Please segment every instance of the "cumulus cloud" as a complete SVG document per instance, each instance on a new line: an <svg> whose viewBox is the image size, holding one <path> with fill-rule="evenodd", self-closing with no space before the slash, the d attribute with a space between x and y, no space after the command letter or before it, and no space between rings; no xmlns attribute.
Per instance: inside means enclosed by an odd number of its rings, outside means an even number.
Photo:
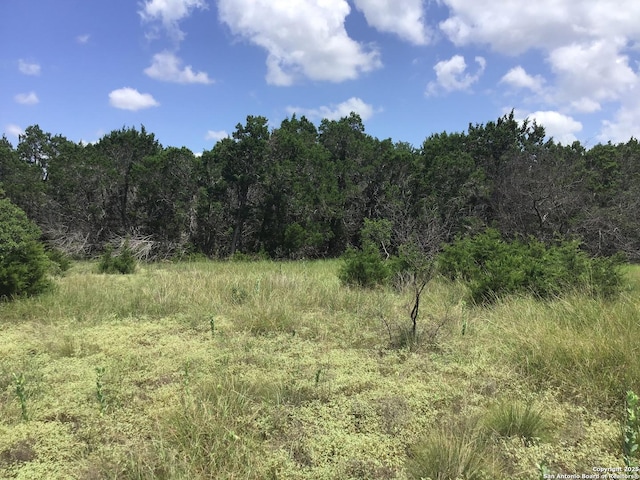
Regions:
<svg viewBox="0 0 640 480"><path fill-rule="evenodd" d="M77 43L81 44L85 44L89 42L90 36L89 34L84 34L82 35L78 35L76 38Z"/></svg>
<svg viewBox="0 0 640 480"><path fill-rule="evenodd" d="M527 118L530 120L535 120L538 125L542 125L545 129L546 137L553 137L554 140L562 144L569 145L577 140L576 133L582 131L583 127L582 123L568 116L556 111L537 111L523 116L522 112L517 112L517 116L521 118Z"/></svg>
<svg viewBox="0 0 640 480"><path fill-rule="evenodd" d="M230 136L225 130L208 130L206 135L205 136L205 140L211 140L218 141L224 138L226 138Z"/></svg>
<svg viewBox="0 0 640 480"><path fill-rule="evenodd" d="M20 59L18 63L18 67L20 72L26 75L36 76L40 75L41 71L41 66L36 63L30 63L21 59Z"/></svg>
<svg viewBox="0 0 640 480"><path fill-rule="evenodd" d="M615 143L627 142L632 137L640 140L640 101L637 99L629 99L629 102L625 102L615 114L613 119L602 121L602 129L597 139L601 142L611 141Z"/></svg>
<svg viewBox="0 0 640 480"><path fill-rule="evenodd" d="M517 55L531 49L551 50L559 46L585 42L598 38L611 38L617 36L631 37L637 39L640 29L637 20L640 16L640 3L635 0L603 0L583 3L577 8L574 0L539 0L535 2L497 2L493 0L444 0L450 11L450 16L439 25L443 33L456 45L487 44L495 50L505 54Z"/></svg>
<svg viewBox="0 0 640 480"><path fill-rule="evenodd" d="M587 113L591 113L597 111L601 109L600 103L590 98L582 97L575 100L573 100L569 103L571 110L578 112Z"/></svg>
<svg viewBox="0 0 640 480"><path fill-rule="evenodd" d="M488 44L495 50L505 54L517 55L531 48L542 48L562 44L574 38L573 26L579 25L573 21L580 16L580 11L585 10L584 5L576 9L574 0L539 0L535 2L496 2L492 0L443 0L450 10L450 17L440 23L440 28L455 45L460 46L477 43Z"/></svg>
<svg viewBox="0 0 640 480"><path fill-rule="evenodd" d="M358 78L362 72L369 72L382 66L379 53L375 48L366 47L349 37L344 25L345 19L351 11L347 0L324 0L320 2L313 0L281 1L265 0L219 0L218 4L220 19L227 24L233 33L267 50L267 70L266 79L269 84L284 86L292 85L299 77L306 77L312 80L338 82Z"/></svg>
<svg viewBox="0 0 640 480"><path fill-rule="evenodd" d="M289 114L303 115L310 119L320 119L337 120L344 117L348 117L352 111L356 113L365 121L372 117L374 113L374 107L361 99L356 97L352 97L347 100L338 104L332 104L328 106L322 106L315 108L310 108L294 107L290 106L286 109Z"/></svg>
<svg viewBox="0 0 640 480"><path fill-rule="evenodd" d="M578 9L574 0L540 0L536 2L496 2L492 0L441 0L449 9L449 16L439 24L440 31L457 46L476 45L487 46L496 52L516 56L532 50L544 57L552 75L545 75L545 82L541 85L539 76L513 68L501 81L517 88L527 88L536 94L541 103L560 111L586 114L605 110L604 105L608 104L607 112L618 107L615 117L604 121L601 140L606 134L618 139L617 131L625 132L624 136L637 131L636 110L634 100L640 87L640 75L637 58L640 41L640 3L635 0L603 0L581 3Z"/></svg>
<svg viewBox="0 0 640 480"><path fill-rule="evenodd" d="M33 92L26 93L22 93L15 95L14 100L18 103L25 105L33 105L38 104L39 100L36 93L32 91Z"/></svg>
<svg viewBox="0 0 640 480"><path fill-rule="evenodd" d="M143 70L148 76L157 80L186 84L193 83L210 84L214 82L209 78L207 73L203 72L194 72L190 64L182 69L182 60L173 53L166 51L154 55L151 66Z"/></svg>
<svg viewBox="0 0 640 480"><path fill-rule="evenodd" d="M160 21L162 25L173 40L179 42L183 40L185 35L183 31L179 28L179 22L190 15L194 9L204 9L209 8L204 0L145 0L142 5L142 9L138 12L142 19L147 22Z"/></svg>
<svg viewBox="0 0 640 480"><path fill-rule="evenodd" d="M157 106L161 105L153 98L153 96L147 93L140 93L135 89L128 87L115 90L109 93L109 99L110 105L116 108L134 111Z"/></svg>
<svg viewBox="0 0 640 480"><path fill-rule="evenodd" d="M430 38L430 33L424 22L424 9L422 0L403 0L401 8L398 8L398 4L397 0L354 0L355 7L364 13L367 23L379 31L392 33L397 35L402 39L417 45L424 45L428 43Z"/></svg>
<svg viewBox="0 0 640 480"><path fill-rule="evenodd" d="M501 78L500 83L505 83L512 87L522 89L528 89L534 92L540 92L545 81L540 75L532 76L528 74L522 66L518 66L511 69Z"/></svg>
<svg viewBox="0 0 640 480"><path fill-rule="evenodd" d="M8 136L12 137L17 138L24 133L23 129L17 125L13 124L7 124L4 128L4 133Z"/></svg>
<svg viewBox="0 0 640 480"><path fill-rule="evenodd" d="M549 60L552 70L556 73L559 101L571 102L574 107L589 111L599 109L600 102L618 100L621 96L630 91L639 83L639 78L629 64L629 57L620 52L622 40L612 41L602 39L583 44L572 44L559 47L551 51L549 55Z"/></svg>
<svg viewBox="0 0 640 480"><path fill-rule="evenodd" d="M436 81L428 83L426 93L428 95L434 95L441 91L449 92L460 90L467 90L477 81L483 73L486 66L486 60L482 57L476 55L475 60L478 65L478 70L474 75L467 73L467 65L463 56L459 55L455 55L448 60L438 62L434 67L436 74Z"/></svg>

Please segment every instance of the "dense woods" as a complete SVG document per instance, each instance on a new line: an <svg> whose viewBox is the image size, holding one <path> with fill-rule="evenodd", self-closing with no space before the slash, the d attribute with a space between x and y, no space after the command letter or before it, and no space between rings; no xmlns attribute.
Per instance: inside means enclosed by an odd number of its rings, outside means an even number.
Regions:
<svg viewBox="0 0 640 480"><path fill-rule="evenodd" d="M145 127L114 130L94 144L78 144L34 126L28 127L15 147L4 136L0 141L0 182L6 196L40 228L45 242L77 257L99 255L107 245L128 238L139 253L150 259L197 253L223 258L236 253L267 255L272 258L311 258L340 256L350 245L361 246L360 232L366 219L387 221L391 226L390 255L410 239L429 250L465 233L478 233L491 226L510 239L532 237L548 244L560 237L581 240L584 251L596 256L623 252L632 262L640 259L640 146L635 138L624 144L601 144L588 149L576 142L569 147L547 140L542 125L516 121L512 113L485 124L469 125L467 132L432 134L418 147L368 135L360 117L354 113L339 120L323 120L317 127L305 117L290 117L271 130L265 117L249 116L232 134L198 156L186 148L164 147Z"/></svg>

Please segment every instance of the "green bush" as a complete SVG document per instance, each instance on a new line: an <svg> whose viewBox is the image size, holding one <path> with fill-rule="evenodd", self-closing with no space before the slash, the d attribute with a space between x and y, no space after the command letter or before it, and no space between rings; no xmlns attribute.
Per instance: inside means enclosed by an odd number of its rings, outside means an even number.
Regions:
<svg viewBox="0 0 640 480"><path fill-rule="evenodd" d="M57 275L61 275L68 270L71 266L71 258L62 251L53 247L52 249L47 249L45 252L52 264L53 273Z"/></svg>
<svg viewBox="0 0 640 480"><path fill-rule="evenodd" d="M112 246L107 246L103 255L102 256L98 265L98 269L99 273L116 274L130 274L134 272L137 264L136 260L129 246L128 241L126 241L118 255L114 256Z"/></svg>
<svg viewBox="0 0 640 480"><path fill-rule="evenodd" d="M486 303L494 300L498 297L510 294L527 293L542 298L562 295L568 291L578 289L594 296L611 297L619 292L621 285L621 278L620 266L623 260L619 257L603 258L591 258L579 248L579 241L562 241L554 245L548 246L534 239L530 239L527 243L517 240L506 242L497 230L489 229L483 233L472 237L458 238L454 243L445 246L438 259L438 268L441 274L451 279L461 279L469 284L473 301Z"/></svg>
<svg viewBox="0 0 640 480"><path fill-rule="evenodd" d="M37 226L30 221L22 210L5 198L0 198L0 299L9 299L23 295L31 295L40 293L48 288L51 284L47 277L50 266L50 262L45 254L43 245L39 242L40 232Z"/></svg>
<svg viewBox="0 0 640 480"><path fill-rule="evenodd" d="M349 249L342 257L343 261L339 271L339 277L343 284L371 288L386 283L391 274L389 263L383 260L376 246L368 243L362 250Z"/></svg>

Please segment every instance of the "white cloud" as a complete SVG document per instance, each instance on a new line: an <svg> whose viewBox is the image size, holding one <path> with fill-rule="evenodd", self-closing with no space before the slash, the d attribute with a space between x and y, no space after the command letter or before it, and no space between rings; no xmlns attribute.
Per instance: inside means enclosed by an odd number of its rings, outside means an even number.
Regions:
<svg viewBox="0 0 640 480"><path fill-rule="evenodd" d="M212 130L208 130L206 135L205 136L205 140L213 140L217 141L230 136L225 130L217 130L219 131Z"/></svg>
<svg viewBox="0 0 640 480"><path fill-rule="evenodd" d="M436 74L436 82L430 82L427 86L426 94L431 95L436 94L440 91L449 92L459 90L468 90L474 83L478 81L486 66L486 60L482 57L476 55L475 60L479 67L477 72L473 75L466 73L467 66L464 58L460 55L455 55L448 60L438 62L434 67Z"/></svg>
<svg viewBox="0 0 640 480"><path fill-rule="evenodd" d="M287 107L286 110L291 115L296 114L300 116L304 115L310 119L320 119L337 120L344 117L348 117L351 112L356 112L364 122L374 115L374 107L361 99L356 97L352 97L347 100L338 104L332 104L328 106L321 106L317 108Z"/></svg>
<svg viewBox="0 0 640 480"><path fill-rule="evenodd" d="M517 66L508 71L501 79L499 83L505 83L515 88L525 88L535 92L541 92L545 80L540 75L532 76L528 74L522 66Z"/></svg>
<svg viewBox="0 0 640 480"><path fill-rule="evenodd" d="M562 144L569 145L578 139L574 134L582 131L583 127L582 123L574 119L570 116L565 115L556 111L537 111L523 116L520 111L515 113L519 117L525 117L531 120L535 120L538 125L542 125L545 129L546 137L552 137L557 142Z"/></svg>
<svg viewBox="0 0 640 480"><path fill-rule="evenodd" d="M291 1L255 0L219 0L218 4L220 19L228 25L232 32L267 50L267 72L266 79L269 84L284 86L291 85L300 77L306 77L313 80L337 82L354 79L364 72L368 72L381 67L379 53L375 48L365 47L351 38L347 34L344 23L350 9L347 0L301 0Z"/></svg>
<svg viewBox="0 0 640 480"><path fill-rule="evenodd" d="M472 44L489 44L494 50L507 54L516 55L530 49L550 50L562 45L587 41L597 38L610 38L614 36L634 37L637 41L640 31L640 26L637 21L640 16L640 3L635 0L604 0L584 2L577 6L575 0L539 0L535 2L497 2L493 0L443 0L450 10L450 17L439 24L441 29L457 46Z"/></svg>
<svg viewBox="0 0 640 480"><path fill-rule="evenodd" d="M557 76L557 91L558 101L571 103L575 107L584 111L598 109L601 102L617 100L637 86L640 80L629 64L629 57L619 52L622 47L622 39L616 41L600 39L589 43L568 45L559 47L551 51L548 60L552 69Z"/></svg>
<svg viewBox="0 0 640 480"><path fill-rule="evenodd" d="M20 59L18 63L18 67L20 72L26 75L36 76L41 74L41 66L36 63L30 63Z"/></svg>
<svg viewBox="0 0 640 480"><path fill-rule="evenodd" d="M89 34L82 34L84 35L79 35L76 37L76 41L80 44L85 44L89 42L90 36Z"/></svg>
<svg viewBox="0 0 640 480"><path fill-rule="evenodd" d="M178 42L183 41L185 33L179 29L179 22L184 18L189 16L194 9L204 9L208 8L205 0L145 0L143 4L143 8L138 12L143 20L148 21L160 21L171 38Z"/></svg>
<svg viewBox="0 0 640 480"><path fill-rule="evenodd" d="M5 125L4 130L5 134L8 136L17 138L24 133L23 129L17 125L13 124L7 124L9 125Z"/></svg>
<svg viewBox="0 0 640 480"><path fill-rule="evenodd" d="M570 109L577 112L586 113L590 113L595 112L601 110L601 106L600 103L592 99L586 97L582 97L575 100L570 101Z"/></svg>
<svg viewBox="0 0 640 480"><path fill-rule="evenodd" d="M150 94L138 92L136 89L127 87L115 90L109 93L109 99L111 106L116 108L134 111L146 108L154 107L160 105Z"/></svg>
<svg viewBox="0 0 640 480"><path fill-rule="evenodd" d="M154 79L163 81L187 84L192 83L210 84L213 83L206 72L199 72L195 73L190 65L182 68L182 60L172 53L167 51L154 55L152 65L144 70L145 74Z"/></svg>
<svg viewBox="0 0 640 480"><path fill-rule="evenodd" d="M635 107L640 85L640 72L638 66L638 48L640 44L640 3L636 0L604 0L581 2L578 7L575 0L539 0L535 2L497 2L493 0L441 0L449 9L449 17L439 24L441 32L457 46L469 45L486 46L497 52L515 56L531 50L538 52L546 62L551 72L542 85L540 75L531 74L531 65L528 73L514 69L502 78L503 83L533 90L541 104L559 111L589 114L599 111L617 110L617 114L603 122L601 140L607 140L606 135L618 139L638 134L640 108Z"/></svg>
<svg viewBox="0 0 640 480"><path fill-rule="evenodd" d="M32 91L33 92L26 93L22 93L15 95L14 100L18 103L25 105L33 105L38 104L39 100L36 93Z"/></svg>
<svg viewBox="0 0 640 480"><path fill-rule="evenodd" d="M363 12L368 24L380 31L397 34L401 38L414 44L419 45L423 45L427 44L430 38L430 33L424 23L424 9L422 0L403 0L401 8L398 8L398 4L397 0L354 0L355 7Z"/></svg>
<svg viewBox="0 0 640 480"><path fill-rule="evenodd" d="M597 139L601 142L611 141L615 143L627 142L632 137L640 140L640 100L636 99L630 99L630 101L623 104L614 116L613 120L604 120L602 123L602 129Z"/></svg>

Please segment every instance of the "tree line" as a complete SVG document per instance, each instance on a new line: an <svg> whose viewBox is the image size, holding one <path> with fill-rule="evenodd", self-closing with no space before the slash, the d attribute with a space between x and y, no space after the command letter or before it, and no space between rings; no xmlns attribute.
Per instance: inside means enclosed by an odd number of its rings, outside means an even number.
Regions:
<svg viewBox="0 0 640 480"><path fill-rule="evenodd" d="M322 120L318 127L303 116L287 118L271 130L264 116L248 116L231 135L198 156L187 148L165 147L145 127L116 129L93 144L78 143L43 131L36 125L27 128L15 147L4 136L0 141L0 189L40 227L45 242L77 257L95 256L116 240L128 238L151 259L194 253L215 257L262 254L274 258L311 258L340 256L349 246L361 246L361 232L366 220L384 220L391 228L390 242L383 247L391 254L408 241L432 251L460 236L495 228L506 238L534 238L548 244L560 239L580 239L583 250L597 257L622 252L632 261L640 260L640 146L635 138L624 144L599 144L587 150L579 141L567 146L545 139L544 127L533 122L517 122L512 112L492 122L470 125L466 132L432 134L418 147L388 139L381 140L366 133L362 119L355 113L338 120Z"/></svg>

